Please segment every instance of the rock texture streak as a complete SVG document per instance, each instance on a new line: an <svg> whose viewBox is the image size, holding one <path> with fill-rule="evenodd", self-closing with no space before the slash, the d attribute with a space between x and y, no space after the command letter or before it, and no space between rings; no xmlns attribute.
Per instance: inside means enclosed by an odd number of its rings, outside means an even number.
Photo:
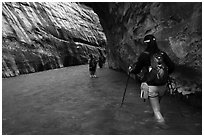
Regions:
<svg viewBox="0 0 204 137"><path fill-rule="evenodd" d="M72 65L85 64L87 61L88 54L92 53L98 56L103 49L106 39L98 17L96 13L94 13L92 9L80 4L75 3L45 2L40 3L34 2L3 2L2 5L2 77L6 77L15 76L20 74L24 74L63 67L66 67Z"/></svg>

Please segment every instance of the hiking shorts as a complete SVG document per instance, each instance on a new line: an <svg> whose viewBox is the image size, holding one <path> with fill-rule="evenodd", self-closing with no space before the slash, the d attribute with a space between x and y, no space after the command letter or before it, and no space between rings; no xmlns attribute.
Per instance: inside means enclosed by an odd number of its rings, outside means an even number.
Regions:
<svg viewBox="0 0 204 137"><path fill-rule="evenodd" d="M95 72L96 71L96 67L89 67L89 71Z"/></svg>
<svg viewBox="0 0 204 137"><path fill-rule="evenodd" d="M166 85L161 85L163 86L148 86L149 88L149 97L151 97L154 98L152 97L163 96L165 93L166 89Z"/></svg>
<svg viewBox="0 0 204 137"><path fill-rule="evenodd" d="M95 75L95 72L97 71L90 71L90 75Z"/></svg>

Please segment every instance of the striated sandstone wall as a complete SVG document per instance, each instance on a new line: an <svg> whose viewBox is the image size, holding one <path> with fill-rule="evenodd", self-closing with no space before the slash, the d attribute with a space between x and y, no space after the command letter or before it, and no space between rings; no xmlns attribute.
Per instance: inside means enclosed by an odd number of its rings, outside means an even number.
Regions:
<svg viewBox="0 0 204 137"><path fill-rule="evenodd" d="M46 2L3 2L2 5L2 77L8 77L51 69L70 66L71 65L78 65L87 63L88 54L92 53L96 56L99 56L99 50L103 50L104 45L106 42L106 38L103 32L103 28L101 27L99 19L96 13L94 13L92 9L80 4L67 2L68 3L56 2L58 3Z"/></svg>

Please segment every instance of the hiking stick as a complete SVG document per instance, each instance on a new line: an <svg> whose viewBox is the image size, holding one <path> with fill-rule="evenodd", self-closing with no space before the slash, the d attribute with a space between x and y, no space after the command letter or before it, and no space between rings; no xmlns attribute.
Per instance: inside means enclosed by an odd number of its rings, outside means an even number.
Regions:
<svg viewBox="0 0 204 137"><path fill-rule="evenodd" d="M122 100L120 108L121 107L122 107L124 100L125 96L128 83L130 77L130 73L129 72L126 84L125 91L124 91Z"/></svg>

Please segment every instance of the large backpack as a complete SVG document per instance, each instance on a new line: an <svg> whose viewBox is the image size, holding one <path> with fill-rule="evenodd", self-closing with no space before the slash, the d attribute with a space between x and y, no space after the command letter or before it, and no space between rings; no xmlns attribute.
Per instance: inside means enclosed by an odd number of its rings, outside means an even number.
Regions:
<svg viewBox="0 0 204 137"><path fill-rule="evenodd" d="M157 52L152 55L150 55L150 58L151 66L149 66L149 71L147 79L148 83L150 83L156 85L163 85L167 83L169 75L168 74L168 68L164 61L164 53L162 51L158 51L160 52Z"/></svg>
<svg viewBox="0 0 204 137"><path fill-rule="evenodd" d="M94 58L90 60L90 66L91 68L95 68L97 64L97 62Z"/></svg>

